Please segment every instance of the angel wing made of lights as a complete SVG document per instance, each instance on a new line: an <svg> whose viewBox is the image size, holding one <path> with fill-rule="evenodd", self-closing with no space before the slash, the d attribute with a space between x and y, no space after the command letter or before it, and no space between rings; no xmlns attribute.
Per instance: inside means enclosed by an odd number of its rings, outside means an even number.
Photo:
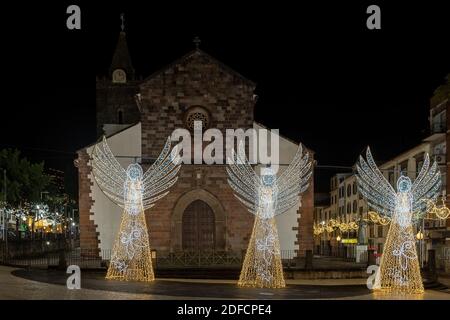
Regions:
<svg viewBox="0 0 450 320"><path fill-rule="evenodd" d="M284 172L276 179L274 184L277 188L277 196L276 201L277 205L275 215L281 214L297 204L300 199L300 195L309 187L309 180L312 174L312 163L309 159L309 152L303 153L303 146L300 144L292 162ZM246 158L244 144L240 143L238 147L238 152L232 151L232 159L228 159L230 164L227 168L228 177L228 182L235 193L235 195L247 208L249 212L256 214L261 209L258 203L259 191L263 186L260 178Z"/></svg>
<svg viewBox="0 0 450 320"><path fill-rule="evenodd" d="M441 186L441 174L436 162L435 160L430 168L430 160L427 152L421 170L416 179L412 185L411 190L413 197L413 212L418 213L419 217L425 214L427 206L428 200L435 202L440 192Z"/></svg>
<svg viewBox="0 0 450 320"><path fill-rule="evenodd" d="M169 193L168 189L175 184L178 178L177 174L180 168L181 160L177 147L174 147L171 152L171 141L169 137L157 159L143 175L141 178L142 202L144 210L153 206L155 202L162 198ZM100 188L107 197L121 207L125 208L125 194L127 178L127 172L121 165L111 151L108 145L105 136L102 142L95 146L92 155L92 170L95 179Z"/></svg>
<svg viewBox="0 0 450 320"><path fill-rule="evenodd" d="M358 174L356 176L360 193L368 200L368 205L376 211L386 216L391 217L395 209L397 193L378 168L373 158L369 148L367 148L366 156L367 162L360 155L359 162L356 166ZM426 153L423 165L419 174L411 187L412 200L412 211L417 214L413 215L416 219L418 215L425 213L427 204L425 199L435 200L439 194L441 183L440 174L435 161L431 167L429 167L430 162L429 155Z"/></svg>
<svg viewBox="0 0 450 320"><path fill-rule="evenodd" d="M366 155L367 163L361 155L359 158L359 162L356 166L358 174L356 176L359 191L367 201L369 206L380 214L391 217L395 209L397 195L394 189L378 168L373 158L369 148L367 149Z"/></svg>

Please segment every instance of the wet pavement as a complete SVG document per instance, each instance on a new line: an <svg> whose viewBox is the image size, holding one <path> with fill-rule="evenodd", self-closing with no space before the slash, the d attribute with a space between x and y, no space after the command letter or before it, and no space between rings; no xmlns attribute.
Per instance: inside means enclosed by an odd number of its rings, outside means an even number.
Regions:
<svg viewBox="0 0 450 320"><path fill-rule="evenodd" d="M166 280L157 279L156 281L150 283L136 282L128 282L109 280L104 279L105 274L101 272L92 272L82 271L81 284L82 288L99 290L158 295L168 295L176 297L207 298L230 299L295 299L340 298L344 297L368 294L369 290L364 285L344 285L340 286L302 285L290 284L286 288L278 289L238 288L235 281L188 281ZM11 274L27 279L42 282L56 284L65 286L68 274L55 270L32 270L18 269Z"/></svg>
<svg viewBox="0 0 450 320"><path fill-rule="evenodd" d="M132 294L117 292L102 291L85 289L77 290L68 290L66 286L44 283L13 276L11 272L15 270L15 268L0 266L0 299L5 300L18 300L22 299L33 300L104 300L133 299L137 300L148 299L155 299L157 298L150 295ZM165 297L161 296L156 299L173 299L173 297Z"/></svg>
<svg viewBox="0 0 450 320"><path fill-rule="evenodd" d="M330 280L289 280L287 287L282 289L237 288L236 281L222 280L159 279L151 283L133 282L124 282L104 279L104 272L82 271L81 278L81 290L67 290L66 281L69 275L62 271L54 270L33 270L17 269L0 266L0 299L7 299L279 299L283 300L292 299L378 299L450 299L450 294L445 292L429 290L423 295L411 297L393 296L375 296L366 288L364 279Z"/></svg>

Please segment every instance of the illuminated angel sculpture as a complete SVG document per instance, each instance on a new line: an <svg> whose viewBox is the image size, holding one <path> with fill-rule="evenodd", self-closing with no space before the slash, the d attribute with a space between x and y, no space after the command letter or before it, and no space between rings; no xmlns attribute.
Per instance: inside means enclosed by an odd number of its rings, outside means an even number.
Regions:
<svg viewBox="0 0 450 320"><path fill-rule="evenodd" d="M426 153L422 168L413 184L409 177L401 175L397 182L397 192L393 188L380 171L374 161L369 148L366 155L367 163L361 156L357 165L357 179L360 193L366 198L369 206L381 214L391 219L391 223L387 236L380 265L374 288L383 291L402 293L423 293L423 286L416 249L413 225L426 214L427 200L435 201L439 194L441 185L441 176L435 161L430 168L430 159Z"/></svg>
<svg viewBox="0 0 450 320"><path fill-rule="evenodd" d="M301 144L292 162L278 178L270 167L261 169L261 176L258 176L246 158L244 145L240 142L238 153L232 152L233 159L229 159L230 164L227 168L229 184L234 191L236 196L255 217L254 225L238 283L239 286L278 288L285 287L280 251L279 241L275 219L275 215L280 214L299 204L301 195L308 187L308 182L312 172L312 165L307 152L303 153Z"/></svg>
<svg viewBox="0 0 450 320"><path fill-rule="evenodd" d="M144 174L141 165L136 163L130 164L126 171L114 157L104 137L103 142L95 146L92 156L92 167L95 180L105 195L123 209L122 217L119 231L115 241L106 278L119 280L154 281L154 275L151 258L151 253L147 228L144 211L152 206L160 199L169 193L168 189L176 183L181 160L175 146L170 153L171 146L170 137L167 141L160 155Z"/></svg>

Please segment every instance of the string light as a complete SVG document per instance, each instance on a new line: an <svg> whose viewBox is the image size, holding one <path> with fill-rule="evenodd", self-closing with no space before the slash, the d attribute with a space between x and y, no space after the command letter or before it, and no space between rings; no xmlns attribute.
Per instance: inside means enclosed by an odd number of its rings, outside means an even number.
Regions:
<svg viewBox="0 0 450 320"><path fill-rule="evenodd" d="M345 222L338 222L338 221L334 219L330 219L326 225L322 223L316 224L315 222L313 225L313 231L314 235L318 236L325 232L330 233L334 232L337 228L338 229L342 232L348 232L355 231L359 229L359 225L358 221L351 221L347 223Z"/></svg>
<svg viewBox="0 0 450 320"><path fill-rule="evenodd" d="M252 233L246 254L244 260L238 284L238 286L245 287L257 287L284 288L285 284L281 259L280 254L280 250L275 218L266 219L262 219L258 216L255 216L255 221Z"/></svg>
<svg viewBox="0 0 450 320"><path fill-rule="evenodd" d="M22 203L17 208L0 201L0 207L7 215L13 219L18 219L20 224L26 225L30 231L35 232L39 231L57 233L62 233L62 226L69 221L67 217L53 210L51 210L47 204L39 203L30 203L26 202ZM24 231L21 225L19 230ZM34 219L34 225L32 222Z"/></svg>
<svg viewBox="0 0 450 320"><path fill-rule="evenodd" d="M92 169L96 182L107 197L124 209L120 226L113 248L110 264L106 275L107 279L130 281L153 281L154 277L148 233L144 214L145 210L152 207L156 201L168 194L168 190L177 180L177 174L180 168L180 158L176 147L170 152L171 146L170 137L167 141L161 153L155 162L144 174L142 168L139 164L130 164L125 171L111 151L104 136L103 142L95 146L92 156Z"/></svg>
<svg viewBox="0 0 450 320"><path fill-rule="evenodd" d="M436 203L427 199L425 200L427 205L427 211L428 215L424 218L426 219L435 220L444 220L448 218L450 214L450 209L446 206L444 197L442 197L441 200L441 205L437 207Z"/></svg>
<svg viewBox="0 0 450 320"><path fill-rule="evenodd" d="M317 236L320 235L326 231L326 229L322 224L318 224L314 223L313 226L313 234Z"/></svg>
<svg viewBox="0 0 450 320"><path fill-rule="evenodd" d="M377 212L371 211L368 212L369 221L373 223L383 225L383 226L388 225L391 221L390 217L384 216L385 217L380 216Z"/></svg>
<svg viewBox="0 0 450 320"><path fill-rule="evenodd" d="M366 153L367 163L360 155L359 162L356 166L358 171L357 180L360 192L366 199L370 207L391 219L390 227L387 236L378 274L375 283L374 289L384 292L392 292L406 294L424 293L418 258L416 250L413 224L423 217L426 212L426 199L434 202L438 196L441 185L440 173L435 161L430 169L430 159L426 153L422 169L413 184L409 177L401 176L397 182L397 192L380 172L374 161L369 148Z"/></svg>
<svg viewBox="0 0 450 320"><path fill-rule="evenodd" d="M342 232L347 232L354 231L358 230L359 227L357 223L353 221L347 223L343 222L336 225L337 228Z"/></svg>
<svg viewBox="0 0 450 320"><path fill-rule="evenodd" d="M247 207L248 211L255 215L254 225L238 283L242 287L279 288L285 287L280 251L280 245L274 216L285 212L294 206L299 205L301 195L308 187L312 171L312 163L309 159L309 153L303 153L301 144L292 162L288 167L279 177L269 168L262 168L260 177L256 174L246 157L243 142L238 145L238 153L232 152L232 158L227 162L231 163L227 168L229 178L228 183L234 191L237 198Z"/></svg>
<svg viewBox="0 0 450 320"><path fill-rule="evenodd" d="M392 223L389 229L385 246L381 260L380 269L380 276L378 281L376 281L374 288L382 292L404 293L409 294L422 293L424 291L418 258L416 250L413 225L409 224L406 228L402 227L399 223Z"/></svg>

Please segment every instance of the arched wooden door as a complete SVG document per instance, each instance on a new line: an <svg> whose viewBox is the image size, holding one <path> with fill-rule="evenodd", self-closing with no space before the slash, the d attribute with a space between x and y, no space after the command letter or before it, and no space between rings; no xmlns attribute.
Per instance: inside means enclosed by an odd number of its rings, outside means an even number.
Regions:
<svg viewBox="0 0 450 320"><path fill-rule="evenodd" d="M185 210L182 219L182 248L186 251L212 251L215 247L215 219L213 210L209 206L208 204L200 200L194 200Z"/></svg>

